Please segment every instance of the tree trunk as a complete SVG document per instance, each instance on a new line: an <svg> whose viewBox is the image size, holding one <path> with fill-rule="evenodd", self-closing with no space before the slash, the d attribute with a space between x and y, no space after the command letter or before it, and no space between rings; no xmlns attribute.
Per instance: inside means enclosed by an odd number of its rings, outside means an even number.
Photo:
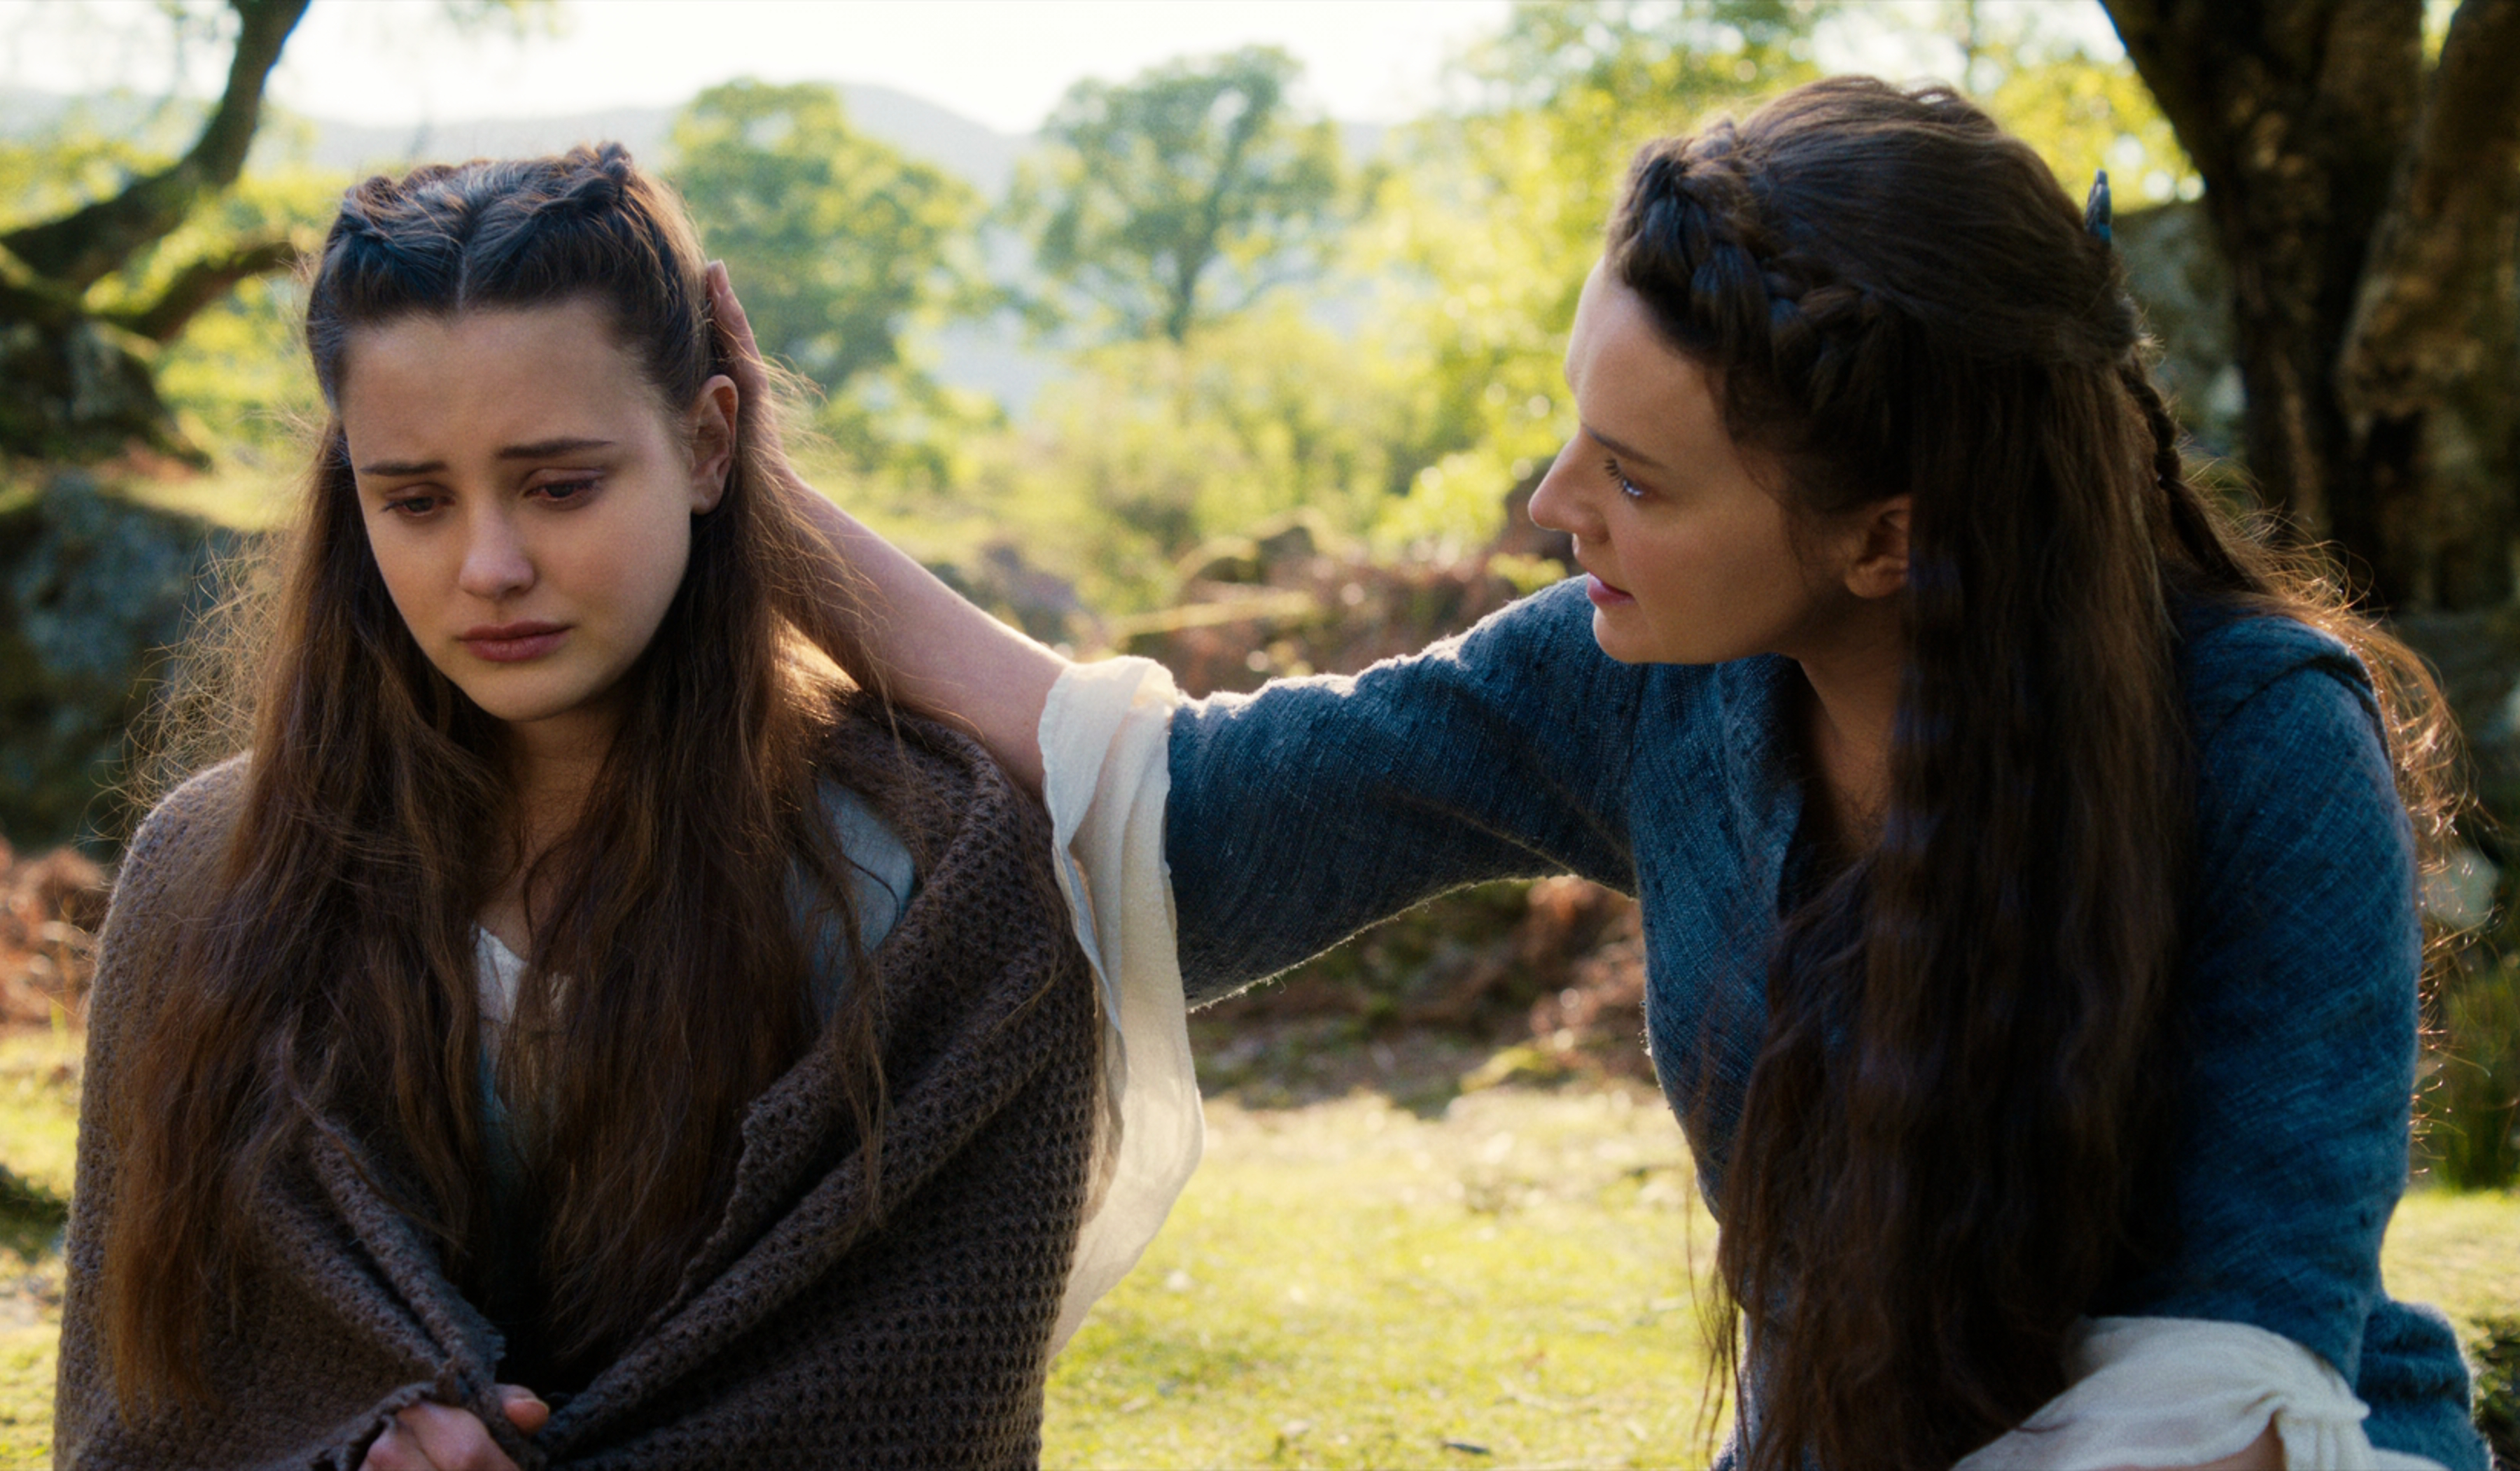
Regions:
<svg viewBox="0 0 2520 1471"><path fill-rule="evenodd" d="M101 315L86 304L88 290L178 228L201 201L234 184L257 125L265 82L309 0L230 0L242 24L225 91L192 149L175 164L66 215L0 235L0 455L52 460L93 459L115 454L136 442L178 454L196 454L176 429L153 382L157 347L176 334L198 310L247 275L277 269L294 256L283 241L249 241L186 269L158 300L127 312Z"/></svg>
<svg viewBox="0 0 2520 1471"><path fill-rule="evenodd" d="M2232 276L2236 354L2247 398L2241 443L2262 496L2303 540L2331 540L2351 585L2383 606L2408 609L2495 605L2511 598L2515 525L2513 415L2520 362L2511 269L2520 242L2520 91L2507 83L2520 60L2520 0L2464 0L2433 78L2423 75L2420 0L2304 0L2295 4L2235 4L2228 0L2103 0L2134 62L2206 181L2206 211Z"/></svg>
<svg viewBox="0 0 2520 1471"><path fill-rule="evenodd" d="M2250 469L2268 500L2305 536L2363 542L2356 505L2335 505L2335 475L2349 438L2330 384L2331 370L2355 298L2365 245L2386 205L2388 182L2414 113L2421 67L2421 0L2317 0L2285 5L2243 5L2225 0L2104 0L2128 52L2205 181L2207 213L2233 277L2236 346L2247 401L2243 440Z"/></svg>
<svg viewBox="0 0 2520 1471"><path fill-rule="evenodd" d="M2390 207L2374 240L2338 361L2337 384L2355 454L2378 528L2375 582L2403 608L2482 608L2510 601L2520 510L2514 479L2520 475L2520 285L2514 284L2515 251L2520 251L2520 108L2508 105L2513 76L2520 75L2520 0L2472 0L2456 14L2439 65L2427 85L2420 120L2396 175Z"/></svg>
<svg viewBox="0 0 2520 1471"><path fill-rule="evenodd" d="M75 304L23 293L0 283L0 456L51 461L89 461L110 457L137 444L188 459L200 459L199 450L185 442L154 385L155 344L87 313Z"/></svg>

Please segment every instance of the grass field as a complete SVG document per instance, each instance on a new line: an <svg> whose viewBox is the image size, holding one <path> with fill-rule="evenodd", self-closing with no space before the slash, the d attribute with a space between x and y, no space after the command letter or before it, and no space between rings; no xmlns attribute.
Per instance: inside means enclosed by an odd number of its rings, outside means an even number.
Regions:
<svg viewBox="0 0 2520 1471"><path fill-rule="evenodd" d="M1692 1314L1690 1246L1703 1267L1714 1226L1696 1207L1677 1129L1656 1099L1623 1091L1555 1094L1498 1090L1458 1098L1439 1120L1424 1120L1372 1093L1277 1112L1210 1104L1210 1157L1138 1271L1106 1302L1053 1372L1046 1463L1064 1466L1685 1465L1700 1460L1698 1412L1704 1369Z"/></svg>
<svg viewBox="0 0 2520 1471"><path fill-rule="evenodd" d="M0 1468L48 1465L61 1264L56 1250L29 1263L8 1247L0 1246ZM66 1197L70 1187L75 1144L78 1041L74 1034L22 1031L0 1032L0 1159L27 1181Z"/></svg>
<svg viewBox="0 0 2520 1471"><path fill-rule="evenodd" d="M1106 1302L1053 1370L1044 1463L1057 1467L1378 1466L1683 1466L1698 1464L1704 1362L1693 1314L1691 1266L1704 1267L1714 1229L1694 1201L1679 1133L1655 1095L1629 1088L1544 1092L1505 1088L1465 1094L1428 1118L1369 1092L1277 1110L1211 1101L1209 1157L1140 1268ZM2462 1321L2520 1310L2520 1197L2415 1191L2400 1210L2387 1248L2386 1274L2397 1296L2435 1302ZM0 1255L0 1467L47 1461L60 1259L25 1268ZM76 1056L69 1040L25 1033L0 1038L0 1155L34 1181L67 1191L74 1123Z"/></svg>

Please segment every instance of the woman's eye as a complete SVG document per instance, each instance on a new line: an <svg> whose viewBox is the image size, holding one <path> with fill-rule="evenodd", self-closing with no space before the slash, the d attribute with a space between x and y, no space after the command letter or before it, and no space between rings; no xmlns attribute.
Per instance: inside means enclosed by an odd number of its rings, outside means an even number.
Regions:
<svg viewBox="0 0 2520 1471"><path fill-rule="evenodd" d="M1616 457L1611 457L1604 460L1604 469L1612 484L1624 495L1631 499L1642 499L1644 493L1642 489L1627 476Z"/></svg>
<svg viewBox="0 0 2520 1471"><path fill-rule="evenodd" d="M435 496L421 494L393 497L383 502L383 510L388 513L408 517L422 516L436 509L438 502Z"/></svg>
<svg viewBox="0 0 2520 1471"><path fill-rule="evenodd" d="M565 504L582 498L597 487L597 479L590 477L581 479L544 483L533 488L533 493L555 503Z"/></svg>

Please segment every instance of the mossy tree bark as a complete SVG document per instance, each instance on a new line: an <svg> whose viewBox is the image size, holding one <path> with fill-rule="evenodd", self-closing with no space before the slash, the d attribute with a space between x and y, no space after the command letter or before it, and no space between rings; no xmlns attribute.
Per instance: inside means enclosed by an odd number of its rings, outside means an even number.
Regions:
<svg viewBox="0 0 2520 1471"><path fill-rule="evenodd" d="M2243 452L2263 495L2304 538L2333 540L2357 588L2396 610L2477 609L2511 602L2520 526L2520 300L2513 274L2520 247L2520 0L2462 0L2435 67L2425 67L2422 0L2310 0L2288 5L2234 5L2226 0L2103 0L2129 53L2205 180L2207 215L2232 273L2237 354L2246 395Z"/></svg>
<svg viewBox="0 0 2520 1471"><path fill-rule="evenodd" d="M245 278L280 268L294 258L294 247L281 239L248 241L186 267L153 301L108 312L89 306L90 289L181 226L196 206L236 182L256 129L267 78L310 0L228 0L241 24L224 92L192 148L173 164L66 215L0 233L0 455L58 461L101 458L138 443L190 455L156 390L151 368L158 348L177 335L196 314Z"/></svg>

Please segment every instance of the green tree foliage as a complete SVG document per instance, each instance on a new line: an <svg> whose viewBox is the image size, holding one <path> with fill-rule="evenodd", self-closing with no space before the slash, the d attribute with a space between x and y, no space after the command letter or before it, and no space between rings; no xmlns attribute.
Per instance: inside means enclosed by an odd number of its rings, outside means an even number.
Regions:
<svg viewBox="0 0 2520 1471"><path fill-rule="evenodd" d="M262 474L296 459L307 424L320 420L322 408L300 335L303 293L297 274L286 268L246 278L206 301L180 334L152 359L158 386L184 437L247 470ZM294 255L318 248L347 179L296 161L251 169L218 200L197 210L177 232L132 260L99 299L144 301L161 296L190 262L216 254L224 242L283 240Z"/></svg>
<svg viewBox="0 0 2520 1471"><path fill-rule="evenodd" d="M2123 58L2096 58L2083 38L2057 25L2058 12L2050 7L1996 4L1986 0L1943 0L1933 25L1958 52L1953 79L2007 127L2033 145L2070 189L2087 185L2094 169L2108 168L2120 209L2197 196L2202 183L2141 79Z"/></svg>
<svg viewBox="0 0 2520 1471"><path fill-rule="evenodd" d="M1334 539L1360 537L1415 469L1411 397L1400 365L1307 319L1298 302L1285 298L1210 325L1188 347L1163 337L1107 344L1076 354L1071 371L1042 392L1025 430L990 445L972 486L995 519L1019 532L1027 558L1073 574L1087 602L1104 612L1134 612L1163 605L1179 593L1180 563L1216 538L1247 532L1257 523L1300 514Z"/></svg>
<svg viewBox="0 0 2520 1471"><path fill-rule="evenodd" d="M1006 216L1032 238L1041 273L1090 302L1111 335L1186 341L1197 327L1244 308L1270 288L1313 271L1346 217L1342 202L1345 168L1335 127L1327 120L1300 118L1289 95L1300 66L1277 48L1250 47L1220 56L1158 67L1122 85L1084 81L1069 90L1043 129L1044 150L1020 168Z"/></svg>
<svg viewBox="0 0 2520 1471"><path fill-rule="evenodd" d="M195 112L172 106L147 107L134 126L114 127L92 99L76 100L35 131L0 139L0 229L12 229L74 209L98 198L114 193L138 176L162 170L178 156L201 121Z"/></svg>
<svg viewBox="0 0 2520 1471"><path fill-rule="evenodd" d="M1744 103L1813 76L1812 31L1829 11L1816 0L1581 0L1518 5L1501 33L1463 61L1470 106L1416 125L1404 139L1405 164L1385 187L1375 247L1384 266L1417 283L1388 322L1390 349L1412 363L1422 431L1418 472L1406 500L1385 516L1389 535L1402 541L1478 541L1494 533L1507 490L1541 471L1574 424L1560 371L1565 332L1633 151L1647 140L1688 129L1712 109Z"/></svg>
<svg viewBox="0 0 2520 1471"><path fill-rule="evenodd" d="M2141 82L2123 60L2094 58L2050 8L1954 1L1897 18L1822 0L1576 0L1517 5L1501 33L1465 57L1461 70L1470 104L1414 126L1404 137L1405 161L1384 188L1374 242L1376 262L1417 284L1386 322L1389 349L1417 364L1420 469L1406 501L1382 517L1390 540L1476 540L1494 532L1508 487L1531 482L1574 425L1560 372L1564 333L1636 149L1820 75L1822 43L1893 28L1943 53L1941 69L2031 144L2077 189L2102 164L2116 172L2123 202L2194 193L2194 174Z"/></svg>
<svg viewBox="0 0 2520 1471"><path fill-rule="evenodd" d="M910 421L951 411L950 401L904 357L903 333L915 317L947 310L968 297L974 273L957 255L975 231L982 204L969 185L851 127L838 91L819 82L782 86L742 79L706 90L685 109L672 129L672 173L713 251L725 259L764 349L788 363L830 394L825 423L862 464L882 460L908 438Z"/></svg>
<svg viewBox="0 0 2520 1471"><path fill-rule="evenodd" d="M96 13L98 22L132 26L134 42L181 55L188 47L212 46L230 56L224 90L207 106L170 97L146 106L115 95L116 126L98 123L108 110L75 108L43 133L0 146L0 454L36 459L97 459L142 444L201 461L208 448L162 374L187 357L183 340L204 320L228 318L235 291L267 298L253 284L287 270L314 240L329 191L296 174L239 184L267 115L264 85L310 0L160 0L156 6ZM502 25L520 30L550 19L549 0L440 0L439 17L460 31ZM275 334L260 330L209 351L267 353ZM243 387L245 379L201 379L213 390Z"/></svg>
<svg viewBox="0 0 2520 1471"><path fill-rule="evenodd" d="M146 156L146 149L89 151L81 172L114 179L102 196L80 199L0 232L0 452L28 457L96 458L137 441L198 457L201 451L177 435L152 377L155 356L206 305L242 280L284 266L295 253L285 237L238 242L187 263L154 298L107 305L95 298L134 259L181 229L189 215L235 184L260 117L263 85L308 0L231 0L233 57L225 90L183 156L146 172L122 170Z"/></svg>

